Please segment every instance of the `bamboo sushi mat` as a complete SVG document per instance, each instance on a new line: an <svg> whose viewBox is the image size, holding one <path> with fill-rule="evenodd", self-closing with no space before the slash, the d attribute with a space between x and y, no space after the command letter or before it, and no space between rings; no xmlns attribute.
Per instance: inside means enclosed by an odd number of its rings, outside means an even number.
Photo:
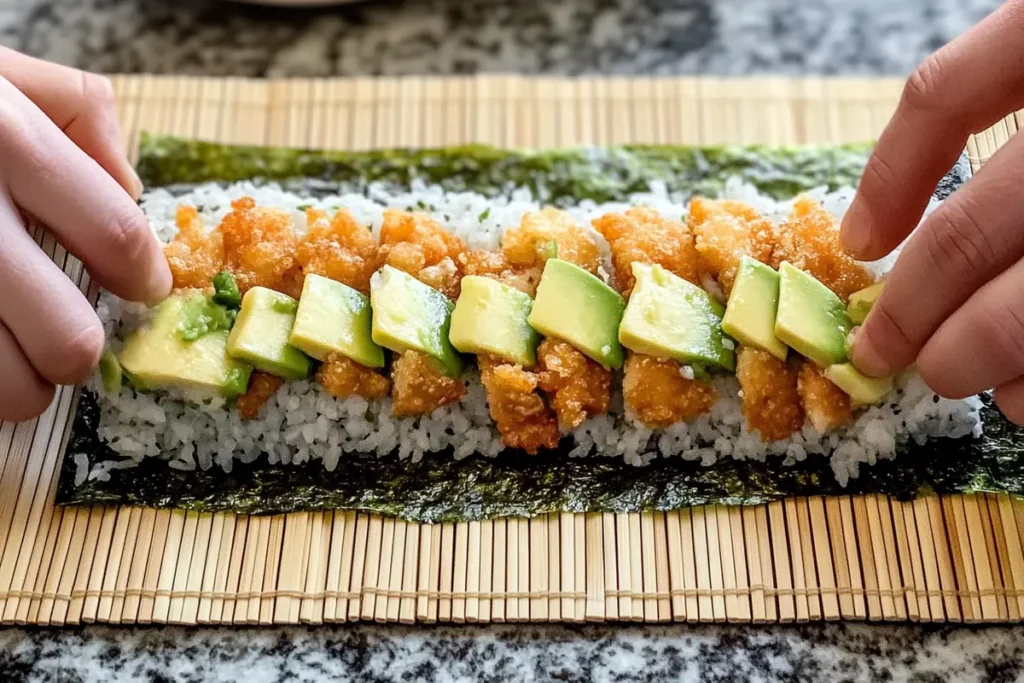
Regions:
<svg viewBox="0 0 1024 683"><path fill-rule="evenodd" d="M61 387L51 408L35 422L0 425L0 620L5 623L74 624L82 622L216 624L313 623L362 620L414 622L593 621L694 621L781 622L846 619L945 621L1019 621L1024 613L1024 502L1004 495L928 497L905 503L878 496L793 498L759 507L704 506L665 513L567 514L461 523L421 524L348 511L259 516L104 506L63 508L52 504L74 391ZM868 140L880 133L902 89L897 80L531 79L517 77L259 81L191 78L115 77L125 144L131 148L142 129L228 142L339 148L447 145L473 141L505 146L549 147L593 143L821 143ZM1019 114L972 139L968 151L976 168L1024 123ZM83 289L89 288L80 265L44 234L39 242Z"/></svg>

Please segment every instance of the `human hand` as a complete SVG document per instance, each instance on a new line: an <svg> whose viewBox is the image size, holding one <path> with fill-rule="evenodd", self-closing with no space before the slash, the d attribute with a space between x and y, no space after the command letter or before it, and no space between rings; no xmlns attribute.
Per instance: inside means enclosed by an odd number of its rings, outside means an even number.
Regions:
<svg viewBox="0 0 1024 683"><path fill-rule="evenodd" d="M82 260L90 275L103 287L129 300L155 302L169 294L172 279L161 250L136 202L142 186L121 150L112 88L108 79L33 59L0 47L0 419L23 420L40 414L51 402L55 385L83 382L100 357L104 343L104 329L85 296L37 246L27 230L26 215L38 222L69 252Z"/></svg>
<svg viewBox="0 0 1024 683"><path fill-rule="evenodd" d="M1024 425L1024 240L1024 136L1018 135L1003 146L970 181L946 200L908 241L888 278L885 289L853 342L852 361L868 375L883 376L915 363L925 382L942 397L961 398L995 387L995 401L1009 419ZM842 242L852 255L866 261L882 257L903 241L918 223L938 181L956 161L971 134L983 130L1024 105L1024 0L1010 0L972 30L929 57L909 79L895 114L884 131L867 166L853 204L842 222Z"/></svg>

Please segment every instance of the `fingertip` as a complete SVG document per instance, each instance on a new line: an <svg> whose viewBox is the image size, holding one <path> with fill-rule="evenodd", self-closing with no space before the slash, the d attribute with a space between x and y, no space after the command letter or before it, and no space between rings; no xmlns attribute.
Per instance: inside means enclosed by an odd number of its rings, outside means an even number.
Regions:
<svg viewBox="0 0 1024 683"><path fill-rule="evenodd" d="M997 406L1007 419L1018 425L1024 425L1024 379L1018 379L996 387L993 392L993 398Z"/></svg>
<svg viewBox="0 0 1024 683"><path fill-rule="evenodd" d="M161 250L160 256L155 263L151 277L147 295L143 297L143 301L150 306L158 304L169 296L172 290L173 284L173 277Z"/></svg>
<svg viewBox="0 0 1024 683"><path fill-rule="evenodd" d="M45 412L52 402L55 394L55 386L40 380L36 385L18 395L16 400L0 402L0 419L15 422L24 422L38 417Z"/></svg>
<svg viewBox="0 0 1024 683"><path fill-rule="evenodd" d="M872 226L869 213L863 205L862 200L856 198L843 218L840 229L840 242L847 253L854 258L865 260L869 253L872 242Z"/></svg>
<svg viewBox="0 0 1024 683"><path fill-rule="evenodd" d="M853 365L864 374L873 377L884 377L892 374L895 370L887 360L884 354L880 353L877 343L865 325L858 329L853 338L850 355Z"/></svg>

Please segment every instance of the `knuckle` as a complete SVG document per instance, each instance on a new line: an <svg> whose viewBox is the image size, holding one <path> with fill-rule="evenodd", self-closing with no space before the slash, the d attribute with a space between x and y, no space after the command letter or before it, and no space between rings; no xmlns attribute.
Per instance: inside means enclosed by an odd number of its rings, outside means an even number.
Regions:
<svg viewBox="0 0 1024 683"><path fill-rule="evenodd" d="M873 343L882 351L893 357L897 358L902 362L909 362L913 357L916 346L915 340L906 328L905 322L891 310L890 306L883 297L874 306L864 326L870 326L869 332L872 336Z"/></svg>
<svg viewBox="0 0 1024 683"><path fill-rule="evenodd" d="M57 384L76 384L85 380L100 358L105 342L104 331L98 320L94 316L87 324L60 341L53 352L55 357L51 371L43 374L47 379Z"/></svg>
<svg viewBox="0 0 1024 683"><path fill-rule="evenodd" d="M80 70L79 75L80 81L79 85L83 101L90 107L98 109L113 108L115 104L115 91L111 80L104 76Z"/></svg>
<svg viewBox="0 0 1024 683"><path fill-rule="evenodd" d="M932 54L917 66L908 79L902 94L902 104L911 110L930 110L942 105L943 76L944 72L941 51Z"/></svg>
<svg viewBox="0 0 1024 683"><path fill-rule="evenodd" d="M108 225L110 243L108 247L114 255L130 263L134 262L148 250L151 237L144 216L135 204L128 204L114 210L108 221Z"/></svg>
<svg viewBox="0 0 1024 683"><path fill-rule="evenodd" d="M1013 302L1002 301L982 309L984 313L978 323L977 333L979 339L988 347L995 358L1001 363L1006 363L1012 367L1019 369L1024 368L1024 313L1015 306Z"/></svg>
<svg viewBox="0 0 1024 683"><path fill-rule="evenodd" d="M868 163L865 167L863 174L862 184L866 181L880 187L890 187L899 179L886 159L877 153L871 156Z"/></svg>
<svg viewBox="0 0 1024 683"><path fill-rule="evenodd" d="M929 227L927 243L928 255L936 270L948 277L957 278L974 278L992 264L998 261L997 251L988 234L977 218L977 210L964 201L951 201L935 214L933 224Z"/></svg>

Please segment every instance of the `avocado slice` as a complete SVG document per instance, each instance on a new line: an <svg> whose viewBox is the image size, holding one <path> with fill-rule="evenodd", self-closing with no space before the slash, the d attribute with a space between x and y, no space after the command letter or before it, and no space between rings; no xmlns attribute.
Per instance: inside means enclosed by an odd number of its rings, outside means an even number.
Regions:
<svg viewBox="0 0 1024 683"><path fill-rule="evenodd" d="M625 309L625 301L617 292L592 274L570 262L551 257L546 262L528 321L530 326L544 335L562 339L606 368L621 368L624 356L617 332Z"/></svg>
<svg viewBox="0 0 1024 683"><path fill-rule="evenodd" d="M775 324L775 334L786 344L824 369L847 360L847 337L853 325L840 298L817 279L786 262L782 262L779 269L780 277L780 289L778 309Z"/></svg>
<svg viewBox="0 0 1024 683"><path fill-rule="evenodd" d="M317 360L324 361L331 353L337 353L365 366L375 368L384 367L385 360L383 348L373 342L372 335L372 316L369 297L354 289L334 280L315 274L305 276L294 323L289 339L289 343Z"/></svg>
<svg viewBox="0 0 1024 683"><path fill-rule="evenodd" d="M851 363L843 363L830 366L824 370L825 377L850 396L853 401L860 404L875 404L892 391L894 384L893 377L873 378L865 376Z"/></svg>
<svg viewBox="0 0 1024 683"><path fill-rule="evenodd" d="M453 304L440 292L398 269L386 265L371 277L372 338L375 343L399 353L410 350L420 352L435 360L444 374L450 377L458 377L464 369L464 360L452 345L449 336L450 321Z"/></svg>
<svg viewBox="0 0 1024 683"><path fill-rule="evenodd" d="M731 371L735 369L735 347L722 330L723 307L702 289L658 265L634 263L631 268L636 281L619 330L619 339L624 346L636 352L656 357L673 359L688 365L695 365L701 368L715 366Z"/></svg>
<svg viewBox="0 0 1024 683"><path fill-rule="evenodd" d="M233 358L247 362L263 372L287 379L303 379L309 376L312 369L312 360L288 342L296 316L297 301L284 294L264 287L252 287L243 297L240 310L228 340L228 352Z"/></svg>
<svg viewBox="0 0 1024 683"><path fill-rule="evenodd" d="M779 298L780 276L773 268L745 255L740 262L722 322L722 328L729 335L745 345L763 349L782 361L786 360L788 348L775 334L775 321Z"/></svg>
<svg viewBox="0 0 1024 683"><path fill-rule="evenodd" d="M847 309L848 314L851 320L855 325L859 325L863 323L874 304L883 291L884 286L884 282L878 282L854 293L850 297Z"/></svg>
<svg viewBox="0 0 1024 683"><path fill-rule="evenodd" d="M451 316L450 341L459 352L479 354L484 353L494 355L525 367L533 367L536 363L536 349L541 336L528 324L528 317L533 305L533 299L521 291L490 278L475 276L465 276L461 282L461 293Z"/></svg>
<svg viewBox="0 0 1024 683"><path fill-rule="evenodd" d="M104 391L110 394L118 392L121 386L122 382L123 373L121 365L116 356L111 350L106 349L101 357L99 364L99 370L101 381Z"/></svg>
<svg viewBox="0 0 1024 683"><path fill-rule="evenodd" d="M183 340L179 328L183 309L201 304L197 299L206 299L202 294L190 295L173 295L158 306L152 319L145 325L134 332L125 343L119 360L124 372L139 385L147 388L170 387L194 388L212 390L228 398L239 396L246 391L253 366L233 359L227 353L228 332L224 329L209 332L192 341Z"/></svg>

